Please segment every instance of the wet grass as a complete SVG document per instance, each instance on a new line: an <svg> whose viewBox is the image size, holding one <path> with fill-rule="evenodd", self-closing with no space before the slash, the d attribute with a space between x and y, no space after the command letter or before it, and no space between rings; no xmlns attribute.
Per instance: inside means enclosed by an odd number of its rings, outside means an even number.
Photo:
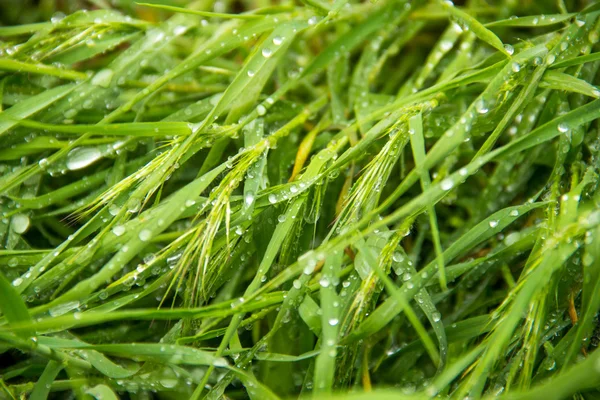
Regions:
<svg viewBox="0 0 600 400"><path fill-rule="evenodd" d="M312 0L290 2L170 1L161 5L97 0L85 2L0 5L0 130L0 398L154 399L408 398L594 399L600 397L600 323L600 253L599 128L600 6L586 1L427 1L383 0L365 3Z"/></svg>

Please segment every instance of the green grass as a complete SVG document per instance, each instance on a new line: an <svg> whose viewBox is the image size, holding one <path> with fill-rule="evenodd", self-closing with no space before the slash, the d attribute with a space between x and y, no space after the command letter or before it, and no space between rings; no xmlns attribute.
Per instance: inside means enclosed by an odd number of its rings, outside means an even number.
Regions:
<svg viewBox="0 0 600 400"><path fill-rule="evenodd" d="M582 0L470 0L458 3L436 0L323 1L166 1L158 5L125 1L47 1L0 1L0 170L0 399L270 399L287 398L394 399L413 398L600 399L600 188L600 78L600 3Z"/></svg>

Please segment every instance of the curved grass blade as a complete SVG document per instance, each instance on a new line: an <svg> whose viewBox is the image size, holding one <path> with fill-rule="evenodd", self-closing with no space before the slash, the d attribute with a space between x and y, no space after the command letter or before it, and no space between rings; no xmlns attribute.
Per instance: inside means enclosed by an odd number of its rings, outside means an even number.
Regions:
<svg viewBox="0 0 600 400"><path fill-rule="evenodd" d="M441 4L444 9L450 13L451 17L455 19L459 25L460 25L465 29L472 31L477 37L507 56L510 57L510 53L505 48L501 40L491 31L470 15L454 6L452 2L447 2L442 0L438 0L438 3Z"/></svg>
<svg viewBox="0 0 600 400"><path fill-rule="evenodd" d="M51 386L54 381L64 366L57 362L52 360L50 360L47 365L39 379L34 386L33 390L30 397L31 400L43 400L47 399L50 391Z"/></svg>

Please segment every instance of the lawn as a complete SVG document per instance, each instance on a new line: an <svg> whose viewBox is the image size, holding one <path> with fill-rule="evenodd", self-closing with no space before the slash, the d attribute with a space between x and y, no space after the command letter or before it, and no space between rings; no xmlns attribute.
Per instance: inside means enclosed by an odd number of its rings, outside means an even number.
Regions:
<svg viewBox="0 0 600 400"><path fill-rule="evenodd" d="M360 2L344 0L152 0L152 4L122 0L0 0L0 399L366 399L600 399L600 177L600 2L580 0L381 0Z"/></svg>

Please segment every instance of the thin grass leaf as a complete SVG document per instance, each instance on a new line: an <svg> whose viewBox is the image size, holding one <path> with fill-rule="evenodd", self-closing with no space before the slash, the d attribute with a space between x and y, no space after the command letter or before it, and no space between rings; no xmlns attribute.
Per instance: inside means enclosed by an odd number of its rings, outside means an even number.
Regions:
<svg viewBox="0 0 600 400"><path fill-rule="evenodd" d="M450 13L451 17L455 18L457 22L463 29L467 29L471 31L480 39L504 54L510 57L510 53L505 48L501 40L492 32L483 25L476 19L460 9L454 6L452 2L449 2L438 0L439 4L447 11Z"/></svg>
<svg viewBox="0 0 600 400"><path fill-rule="evenodd" d="M50 391L50 387L64 366L53 360L49 361L39 379L36 383L31 394L30 398L33 400L42 400L47 399Z"/></svg>

